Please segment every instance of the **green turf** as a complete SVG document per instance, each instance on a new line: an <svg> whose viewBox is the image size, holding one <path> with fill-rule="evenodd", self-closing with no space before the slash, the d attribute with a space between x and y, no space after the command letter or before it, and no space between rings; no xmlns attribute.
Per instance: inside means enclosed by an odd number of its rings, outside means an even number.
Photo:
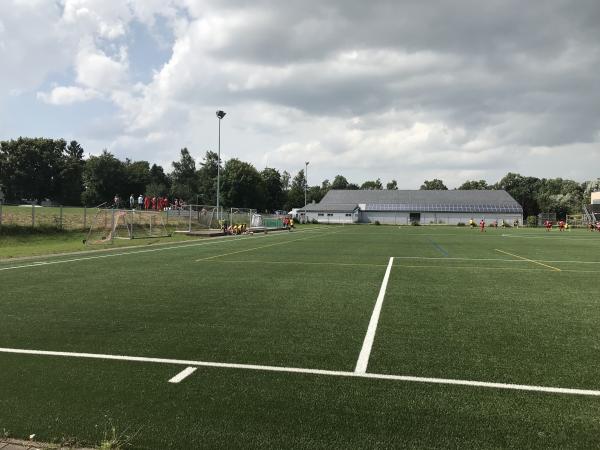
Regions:
<svg viewBox="0 0 600 450"><path fill-rule="evenodd" d="M0 261L1 308L0 347L126 355L346 371L353 371L390 256L395 258L368 367L368 372L600 390L596 374L600 361L600 316L597 295L600 266L600 235L576 230L560 234L526 229L479 231L452 227L331 226L301 228L298 232L223 238L78 255L60 255L33 261ZM0 426L19 438L33 434L50 441L72 436L85 443L98 443L109 418L121 429L143 430L132 439L135 448L293 447L300 448L447 447L456 448L576 448L600 446L600 398L382 380L202 367L179 385L166 382L186 366L0 353Z"/></svg>

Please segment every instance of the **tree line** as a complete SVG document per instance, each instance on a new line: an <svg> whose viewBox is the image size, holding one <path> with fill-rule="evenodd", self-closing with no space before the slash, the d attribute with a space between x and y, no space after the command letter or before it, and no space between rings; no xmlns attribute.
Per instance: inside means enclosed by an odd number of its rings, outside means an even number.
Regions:
<svg viewBox="0 0 600 450"><path fill-rule="evenodd" d="M111 200L116 194L125 199L131 195L167 196L181 199L188 203L215 205L217 194L217 173L220 169L220 202L225 207L254 208L267 211L286 210L304 205L305 187L308 201L319 202L329 189L355 190L360 189L383 190L398 190L397 181L392 180L384 185L380 179L366 181L360 185L350 182L342 175L338 175L331 181L326 179L319 185L307 186L304 170L300 170L293 178L287 171L281 172L274 168L266 168L260 171L251 164L235 158L219 163L217 153L208 150L201 161L196 161L186 147L180 150L179 159L171 163L171 171L166 171L162 166L144 161L121 160L106 150L97 156L84 157L84 150L76 140L68 143L64 139L22 138L0 142L0 188L7 202L16 202L24 200L42 201L47 199L58 204L95 206ZM525 216L536 215L540 212L555 212L561 217L567 214L580 213L582 205L589 202L589 193L600 188L600 181L582 183L560 178L549 179L523 176L515 173L509 173L498 182L490 185L484 180L468 180L457 189L504 189L523 206ZM420 190L448 190L442 179L424 180Z"/></svg>

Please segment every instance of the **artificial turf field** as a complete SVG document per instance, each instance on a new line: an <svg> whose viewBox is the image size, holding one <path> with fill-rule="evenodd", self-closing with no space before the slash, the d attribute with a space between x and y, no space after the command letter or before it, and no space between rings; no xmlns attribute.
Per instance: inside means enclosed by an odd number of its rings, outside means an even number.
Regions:
<svg viewBox="0 0 600 450"><path fill-rule="evenodd" d="M146 248L0 262L0 430L20 438L35 433L38 440L72 439L84 443L99 443L109 423L131 438L132 449L241 447L304 448L497 448L600 447L600 234L577 230L561 233L528 229L480 231L454 227L317 226L286 232L222 238ZM198 369L178 383L168 382L188 367Z"/></svg>

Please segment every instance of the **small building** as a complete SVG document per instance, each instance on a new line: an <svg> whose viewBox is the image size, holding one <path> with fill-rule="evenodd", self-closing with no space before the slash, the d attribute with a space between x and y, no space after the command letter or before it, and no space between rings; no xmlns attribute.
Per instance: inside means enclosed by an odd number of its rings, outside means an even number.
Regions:
<svg viewBox="0 0 600 450"><path fill-rule="evenodd" d="M471 219L478 221L482 219L489 223L495 221L499 223L505 222L511 225L516 221L523 223L523 208L506 191L502 190L330 190L320 202L306 205L298 210L299 214L306 215L306 220L322 223L373 223L377 221L382 224L407 225L412 223L427 224L450 224L467 223Z"/></svg>

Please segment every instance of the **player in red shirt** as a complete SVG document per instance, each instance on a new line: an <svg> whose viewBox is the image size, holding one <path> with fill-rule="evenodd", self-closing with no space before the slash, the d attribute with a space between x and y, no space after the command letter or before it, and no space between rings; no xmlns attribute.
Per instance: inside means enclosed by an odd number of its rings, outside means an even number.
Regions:
<svg viewBox="0 0 600 450"><path fill-rule="evenodd" d="M150 205L150 198L148 196L144 196L144 209L147 210L149 209Z"/></svg>
<svg viewBox="0 0 600 450"><path fill-rule="evenodd" d="M559 230L560 232L564 231L565 222L561 220L560 222L559 220Z"/></svg>
<svg viewBox="0 0 600 450"><path fill-rule="evenodd" d="M480 230L481 232L485 232L485 220L483 219L481 219L479 226L480 224Z"/></svg>

